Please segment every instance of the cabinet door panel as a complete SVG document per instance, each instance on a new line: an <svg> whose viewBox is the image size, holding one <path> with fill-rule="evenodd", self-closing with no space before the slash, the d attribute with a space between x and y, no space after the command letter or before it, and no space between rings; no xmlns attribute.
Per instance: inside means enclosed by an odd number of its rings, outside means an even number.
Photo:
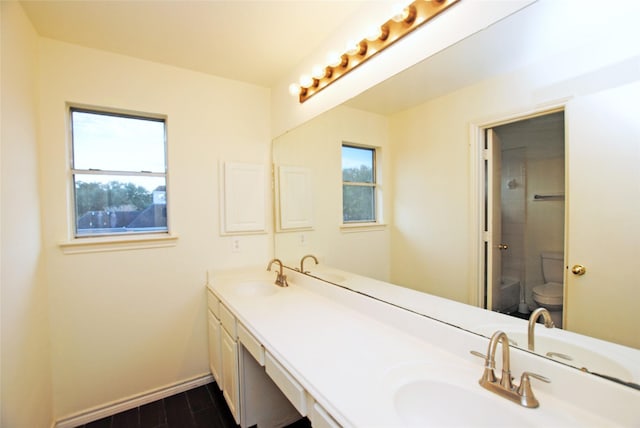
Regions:
<svg viewBox="0 0 640 428"><path fill-rule="evenodd" d="M224 328L221 329L222 335L222 346L221 353L222 359L223 395L237 424L240 424L239 415L239 392L238 363L238 345L227 332Z"/></svg>
<svg viewBox="0 0 640 428"><path fill-rule="evenodd" d="M221 330L222 328L219 320L210 312L208 314L209 358L209 366L212 374L219 388L222 389L222 380L221 376L222 372L221 339Z"/></svg>

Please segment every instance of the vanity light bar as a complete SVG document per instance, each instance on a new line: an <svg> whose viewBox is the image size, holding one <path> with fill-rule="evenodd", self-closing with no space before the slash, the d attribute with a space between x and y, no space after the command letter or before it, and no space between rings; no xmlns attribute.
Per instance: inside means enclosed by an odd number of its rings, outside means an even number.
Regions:
<svg viewBox="0 0 640 428"><path fill-rule="evenodd" d="M460 0L416 0L404 8L402 15L390 19L379 27L377 37L372 40L365 38L339 57L337 62L324 68L324 74L320 69L320 75L315 75L305 82L301 82L298 92L299 102L304 102L375 55L388 47L430 20Z"/></svg>

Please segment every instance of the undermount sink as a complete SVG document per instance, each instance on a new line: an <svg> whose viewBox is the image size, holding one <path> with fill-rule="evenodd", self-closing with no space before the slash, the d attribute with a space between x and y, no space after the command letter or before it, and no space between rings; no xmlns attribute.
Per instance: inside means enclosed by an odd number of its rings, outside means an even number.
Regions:
<svg viewBox="0 0 640 428"><path fill-rule="evenodd" d="M235 285L233 289L236 294L242 296L252 296L261 297L268 296L274 294L278 291L278 288L273 282L264 280L260 281L249 281L241 282Z"/></svg>
<svg viewBox="0 0 640 428"><path fill-rule="evenodd" d="M564 423L573 424L562 415L550 409L549 403L541 402L541 407L546 410L525 408L482 388L477 382L482 374L482 363L476 366L421 363L416 362L399 365L393 368L386 373L384 382L390 387L394 409L403 426L414 427L436 426L441 427L459 427L463 426L484 427L499 427L557 426Z"/></svg>
<svg viewBox="0 0 640 428"><path fill-rule="evenodd" d="M522 427L531 426L521 419L521 415L514 411L518 408L511 409L507 406L497 412L495 408L495 401L474 391L449 383L432 380L420 380L401 386L394 395L394 405L398 414L407 426L448 426L452 427L469 426L506 426L511 427L515 424ZM441 403L452 403L453 406L458 407L455 403L460 403L460 407L456 410Z"/></svg>

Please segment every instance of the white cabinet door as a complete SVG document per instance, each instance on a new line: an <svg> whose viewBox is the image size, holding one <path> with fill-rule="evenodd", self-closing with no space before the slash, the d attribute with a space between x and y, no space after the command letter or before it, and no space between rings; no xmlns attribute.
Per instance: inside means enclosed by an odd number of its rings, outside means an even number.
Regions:
<svg viewBox="0 0 640 428"><path fill-rule="evenodd" d="M208 311L208 331L209 353L209 364L210 370L219 388L222 389L222 377L221 379L222 369L221 342L221 333L222 327L220 322L211 311Z"/></svg>
<svg viewBox="0 0 640 428"><path fill-rule="evenodd" d="M237 424L240 424L239 411L239 386L238 351L238 347L237 343L224 328L221 329L222 337L221 343L222 371L222 377L223 395Z"/></svg>

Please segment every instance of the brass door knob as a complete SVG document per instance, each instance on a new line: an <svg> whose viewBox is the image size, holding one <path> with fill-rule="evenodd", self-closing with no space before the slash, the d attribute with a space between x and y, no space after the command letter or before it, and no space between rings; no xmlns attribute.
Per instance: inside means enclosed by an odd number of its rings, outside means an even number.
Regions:
<svg viewBox="0 0 640 428"><path fill-rule="evenodd" d="M498 247L499 250L507 250L508 248L508 244L499 244Z"/></svg>
<svg viewBox="0 0 640 428"><path fill-rule="evenodd" d="M571 268L571 272L576 275L579 276L584 275L586 271L586 268L582 265L575 265Z"/></svg>

